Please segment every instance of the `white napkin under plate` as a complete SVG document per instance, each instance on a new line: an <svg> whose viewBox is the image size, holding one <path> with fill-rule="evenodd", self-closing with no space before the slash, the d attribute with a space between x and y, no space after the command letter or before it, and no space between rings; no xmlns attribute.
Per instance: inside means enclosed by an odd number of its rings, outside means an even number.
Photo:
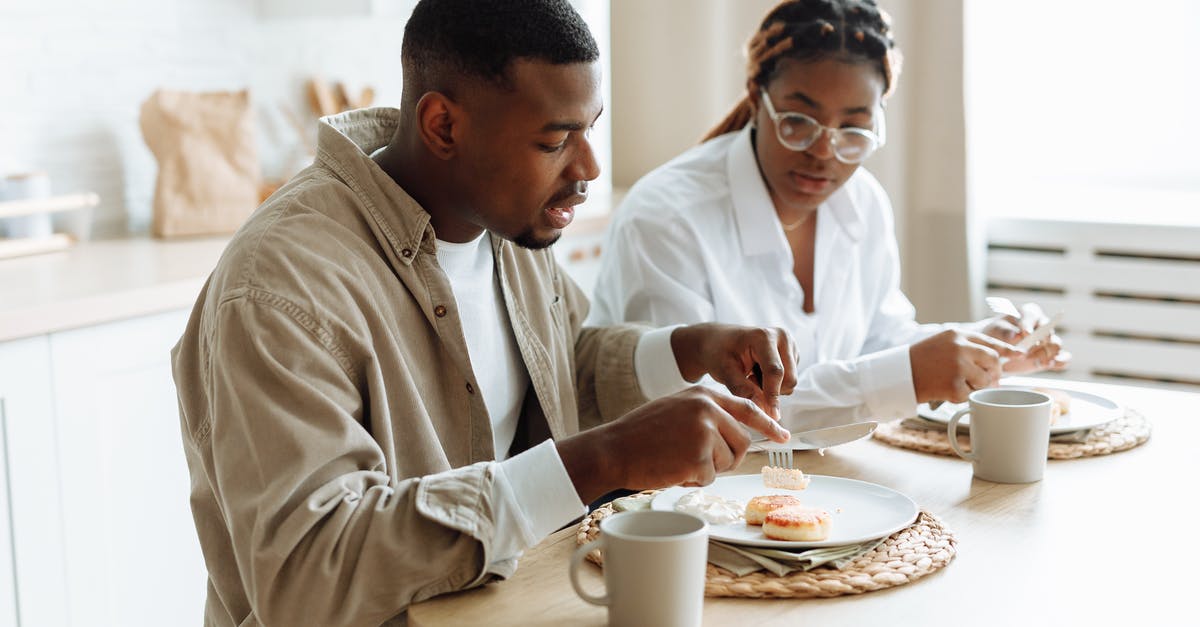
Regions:
<svg viewBox="0 0 1200 627"><path fill-rule="evenodd" d="M885 539L881 538L858 544L791 551L761 547L742 546L710 539L709 544L708 561L739 576L760 570L767 570L778 576L783 576L796 571L807 571L822 565L829 565L836 569L841 569L855 558L875 548ZM617 512L642 510L650 508L654 495L638 494L613 500L613 510Z"/></svg>

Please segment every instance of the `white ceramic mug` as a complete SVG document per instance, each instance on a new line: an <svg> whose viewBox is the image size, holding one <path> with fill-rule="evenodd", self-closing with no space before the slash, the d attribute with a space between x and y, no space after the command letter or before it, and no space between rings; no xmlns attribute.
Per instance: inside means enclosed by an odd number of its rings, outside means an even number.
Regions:
<svg viewBox="0 0 1200 627"><path fill-rule="evenodd" d="M45 198L51 196L50 179L45 172L35 171L4 176L0 181L0 201L13 201ZM48 238L53 232L53 223L50 215L45 212L36 214L16 216L1 220L5 236L12 238Z"/></svg>
<svg viewBox="0 0 1200 627"><path fill-rule="evenodd" d="M976 390L969 395L969 406L957 412L948 424L948 434L951 446L958 455L973 462L974 475L978 478L1001 483L1029 483L1041 480L1046 466L1049 439L1051 400L1046 394L1029 390L998 388ZM959 446L957 436L958 423L966 414L970 414L969 430L971 453L966 453Z"/></svg>
<svg viewBox="0 0 1200 627"><path fill-rule="evenodd" d="M570 580L578 595L587 602L608 607L609 624L616 627L653 626L660 627L695 627L701 625L708 543L708 524L700 518L679 512L642 510L618 513L601 521L599 538L578 548L571 559ZM606 595L596 597L584 591L579 582L578 571L588 553L598 546L603 550Z"/></svg>

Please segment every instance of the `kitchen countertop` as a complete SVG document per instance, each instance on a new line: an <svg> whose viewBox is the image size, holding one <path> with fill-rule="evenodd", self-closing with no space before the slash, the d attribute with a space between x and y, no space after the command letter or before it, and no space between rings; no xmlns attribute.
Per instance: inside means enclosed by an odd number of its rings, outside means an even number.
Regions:
<svg viewBox="0 0 1200 627"><path fill-rule="evenodd" d="M229 240L225 237L160 240L147 237L129 238L84 242L65 251L0 260L0 342L191 307ZM609 220L607 212L594 213L579 218L565 233L565 240L558 247L564 255L568 255L571 237L602 236ZM610 209L616 200L607 197L595 199L604 209Z"/></svg>
<svg viewBox="0 0 1200 627"><path fill-rule="evenodd" d="M62 252L0 260L0 342L167 311L191 307L228 241L228 237L169 240L157 240L144 237L86 242Z"/></svg>

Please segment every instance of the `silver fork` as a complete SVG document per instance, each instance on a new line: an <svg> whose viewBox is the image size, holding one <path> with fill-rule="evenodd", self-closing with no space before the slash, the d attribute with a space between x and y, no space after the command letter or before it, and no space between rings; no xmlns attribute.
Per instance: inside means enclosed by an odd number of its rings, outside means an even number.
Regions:
<svg viewBox="0 0 1200 627"><path fill-rule="evenodd" d="M768 466L789 469L793 469L793 449L768 449Z"/></svg>

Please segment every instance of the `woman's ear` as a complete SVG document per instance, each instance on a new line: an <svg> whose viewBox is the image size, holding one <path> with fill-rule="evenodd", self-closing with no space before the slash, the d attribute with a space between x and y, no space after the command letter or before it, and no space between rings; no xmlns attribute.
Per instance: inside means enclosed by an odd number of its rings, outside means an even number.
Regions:
<svg viewBox="0 0 1200 627"><path fill-rule="evenodd" d="M455 133L462 111L455 103L442 93L432 91L424 94L416 105L416 118L419 134L424 144L435 157L444 160L452 158L456 151Z"/></svg>

